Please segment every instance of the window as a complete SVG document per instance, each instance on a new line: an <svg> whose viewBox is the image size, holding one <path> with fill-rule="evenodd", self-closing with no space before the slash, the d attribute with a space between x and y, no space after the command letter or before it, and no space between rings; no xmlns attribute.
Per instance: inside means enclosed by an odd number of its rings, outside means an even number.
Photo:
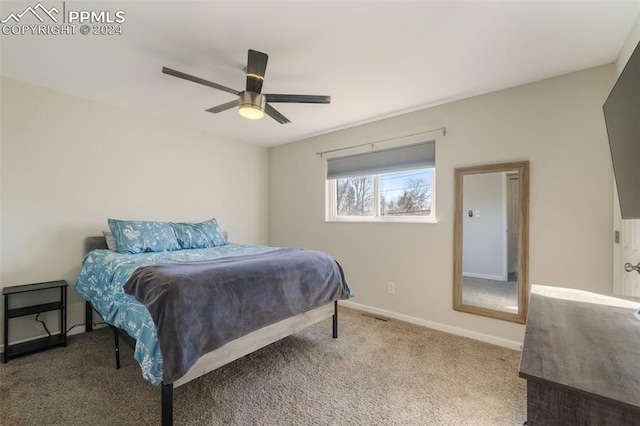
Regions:
<svg viewBox="0 0 640 426"><path fill-rule="evenodd" d="M327 159L327 189L326 218L330 221L434 222L435 218L435 141L341 157Z"/></svg>

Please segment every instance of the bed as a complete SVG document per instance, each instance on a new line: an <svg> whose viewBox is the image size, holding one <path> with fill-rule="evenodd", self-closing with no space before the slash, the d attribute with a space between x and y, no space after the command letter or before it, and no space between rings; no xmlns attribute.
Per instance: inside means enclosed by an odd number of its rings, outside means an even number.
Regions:
<svg viewBox="0 0 640 426"><path fill-rule="evenodd" d="M140 366L143 377L152 384L161 387L162 425L173 425L173 389L278 340L329 317L333 318L333 338L337 338L337 300L350 298L351 292L339 265L324 253L305 250L227 243L212 247L138 253L119 253L108 248L105 237L88 237L85 241L85 256L76 289L86 301L86 332L92 331L94 309L115 330L115 356L119 366L118 329L134 340L134 358ZM306 257L320 258L324 267L309 263L310 272L306 272Z"/></svg>

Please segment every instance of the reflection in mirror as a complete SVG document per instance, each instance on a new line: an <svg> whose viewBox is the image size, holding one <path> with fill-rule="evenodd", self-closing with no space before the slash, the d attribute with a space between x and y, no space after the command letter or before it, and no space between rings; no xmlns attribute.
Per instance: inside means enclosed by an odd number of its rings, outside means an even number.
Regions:
<svg viewBox="0 0 640 426"><path fill-rule="evenodd" d="M463 175L463 213L463 227L462 300L463 304L471 305L508 312L518 313L517 288L517 230L518 224L517 215L519 171L500 172Z"/></svg>
<svg viewBox="0 0 640 426"><path fill-rule="evenodd" d="M528 291L527 257L528 249L528 162L518 162L456 169L456 205L454 267L454 309L486 316L525 323Z"/></svg>

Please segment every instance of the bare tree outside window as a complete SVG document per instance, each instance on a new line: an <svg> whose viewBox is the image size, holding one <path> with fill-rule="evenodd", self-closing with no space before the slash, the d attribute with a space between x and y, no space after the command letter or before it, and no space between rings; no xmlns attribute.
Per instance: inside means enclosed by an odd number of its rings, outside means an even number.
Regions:
<svg viewBox="0 0 640 426"><path fill-rule="evenodd" d="M374 176L359 176L355 177L337 179L337 216L372 216L374 211Z"/></svg>
<svg viewBox="0 0 640 426"><path fill-rule="evenodd" d="M381 193L380 212L381 216L429 216L431 213L431 185L429 181L430 174L423 170L412 172L404 172L384 174L380 176Z"/></svg>
<svg viewBox="0 0 640 426"><path fill-rule="evenodd" d="M374 175L340 178L335 181L335 203L337 217L400 217L417 216L428 217L432 215L432 169L420 169Z"/></svg>

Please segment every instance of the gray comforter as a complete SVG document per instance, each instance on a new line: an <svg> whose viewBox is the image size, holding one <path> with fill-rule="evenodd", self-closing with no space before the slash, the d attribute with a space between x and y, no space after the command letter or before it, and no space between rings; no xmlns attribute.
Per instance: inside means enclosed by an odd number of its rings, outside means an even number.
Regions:
<svg viewBox="0 0 640 426"><path fill-rule="evenodd" d="M159 343L163 359L163 380L165 384L172 383L185 374L202 355L246 334L289 317L297 315L339 299L349 298L350 290L340 267L334 259L321 252L299 249L283 248L260 254L225 258L209 261L155 265L137 268L124 286L125 293L132 295L147 307L156 325Z"/></svg>

